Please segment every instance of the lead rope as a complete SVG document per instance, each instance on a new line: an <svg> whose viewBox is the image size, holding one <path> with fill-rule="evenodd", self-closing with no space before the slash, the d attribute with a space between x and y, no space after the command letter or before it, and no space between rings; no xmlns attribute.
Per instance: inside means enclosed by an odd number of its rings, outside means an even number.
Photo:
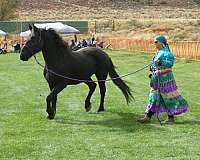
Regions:
<svg viewBox="0 0 200 160"><path fill-rule="evenodd" d="M104 82L113 80L126 77L130 75L134 74L143 70L151 65L151 63L147 65L146 65L143 67L133 72L120 76L114 78L110 78L105 80L94 80L96 81L90 80L78 79L70 77L65 76L57 73L50 69L46 68L48 72L49 72L55 75L65 79L77 81L82 82L90 82L88 83L97 82ZM40 63L37 59L35 55L34 54L35 61L36 59L37 64L43 68L45 68L45 66Z"/></svg>
<svg viewBox="0 0 200 160"><path fill-rule="evenodd" d="M161 101L160 87L160 76L159 69L156 71L158 71L157 76L158 74L158 88L159 102L159 106ZM156 107L156 115L157 119L162 127L162 123L160 119L158 114L158 110L157 109L159 108Z"/></svg>

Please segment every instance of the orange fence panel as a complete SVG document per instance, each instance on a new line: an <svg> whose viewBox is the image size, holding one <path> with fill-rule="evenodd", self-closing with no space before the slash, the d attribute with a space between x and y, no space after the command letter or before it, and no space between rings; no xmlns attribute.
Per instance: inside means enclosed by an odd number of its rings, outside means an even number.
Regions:
<svg viewBox="0 0 200 160"><path fill-rule="evenodd" d="M114 49L126 49L130 51L137 52L143 52L152 53L156 52L156 49L154 45L152 40L139 40L124 38L106 38L106 42L111 42L112 46L110 46ZM175 55L177 57L191 59L200 59L200 42L191 41L191 42L184 41L182 42L169 42L169 45L170 49Z"/></svg>

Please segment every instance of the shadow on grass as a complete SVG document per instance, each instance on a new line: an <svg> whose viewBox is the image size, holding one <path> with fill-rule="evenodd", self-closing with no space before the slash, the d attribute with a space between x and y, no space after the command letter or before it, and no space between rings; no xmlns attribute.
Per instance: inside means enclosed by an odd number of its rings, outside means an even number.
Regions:
<svg viewBox="0 0 200 160"><path fill-rule="evenodd" d="M105 113L99 113L101 114L95 113L88 113L94 115L93 118L90 118L90 116L88 121L88 116L86 120L81 120L84 118L82 117L78 119L71 118L59 117L55 118L55 122L63 125L72 126L82 126L86 127L95 126L99 131L99 126L107 127L106 128L106 130L108 130L112 132L132 132L143 131L148 130L148 132L160 132L158 131L165 129L155 120L154 120L149 124L142 124L138 122L137 123L137 119L141 117L141 115L138 115L134 113L112 112L105 111L107 112ZM104 130L105 132L105 127Z"/></svg>
<svg viewBox="0 0 200 160"><path fill-rule="evenodd" d="M200 120L188 119L190 120L179 121L175 121L175 124L180 125L200 125Z"/></svg>

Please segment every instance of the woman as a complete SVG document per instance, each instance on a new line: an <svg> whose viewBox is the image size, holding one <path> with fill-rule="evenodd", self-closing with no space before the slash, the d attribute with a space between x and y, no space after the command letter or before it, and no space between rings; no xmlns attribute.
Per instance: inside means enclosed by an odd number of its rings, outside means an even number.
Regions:
<svg viewBox="0 0 200 160"><path fill-rule="evenodd" d="M168 119L163 122L165 123L170 122L174 122L174 115L177 115L188 111L188 105L185 99L181 96L177 90L177 88L175 80L172 72L172 68L174 63L174 57L170 50L165 37L161 35L159 35L154 38L154 42L157 49L158 50L153 59L150 68L151 74L149 75L150 81L150 88L149 99L144 118L140 119L139 118L139 122L144 123L149 123L152 116L152 115L161 113L162 112L166 112L168 115Z"/></svg>

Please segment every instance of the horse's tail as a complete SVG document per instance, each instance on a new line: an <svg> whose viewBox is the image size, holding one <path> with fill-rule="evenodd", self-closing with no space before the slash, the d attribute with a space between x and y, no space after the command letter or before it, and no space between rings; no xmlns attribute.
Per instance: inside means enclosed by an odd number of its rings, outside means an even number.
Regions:
<svg viewBox="0 0 200 160"><path fill-rule="evenodd" d="M133 98L134 100L133 94L132 96L131 90L125 82L120 78L118 74L115 70L115 68L113 64L111 59L109 59L110 63L110 65L109 74L112 79L112 80L117 87L121 90L126 99L127 103L128 104Z"/></svg>

